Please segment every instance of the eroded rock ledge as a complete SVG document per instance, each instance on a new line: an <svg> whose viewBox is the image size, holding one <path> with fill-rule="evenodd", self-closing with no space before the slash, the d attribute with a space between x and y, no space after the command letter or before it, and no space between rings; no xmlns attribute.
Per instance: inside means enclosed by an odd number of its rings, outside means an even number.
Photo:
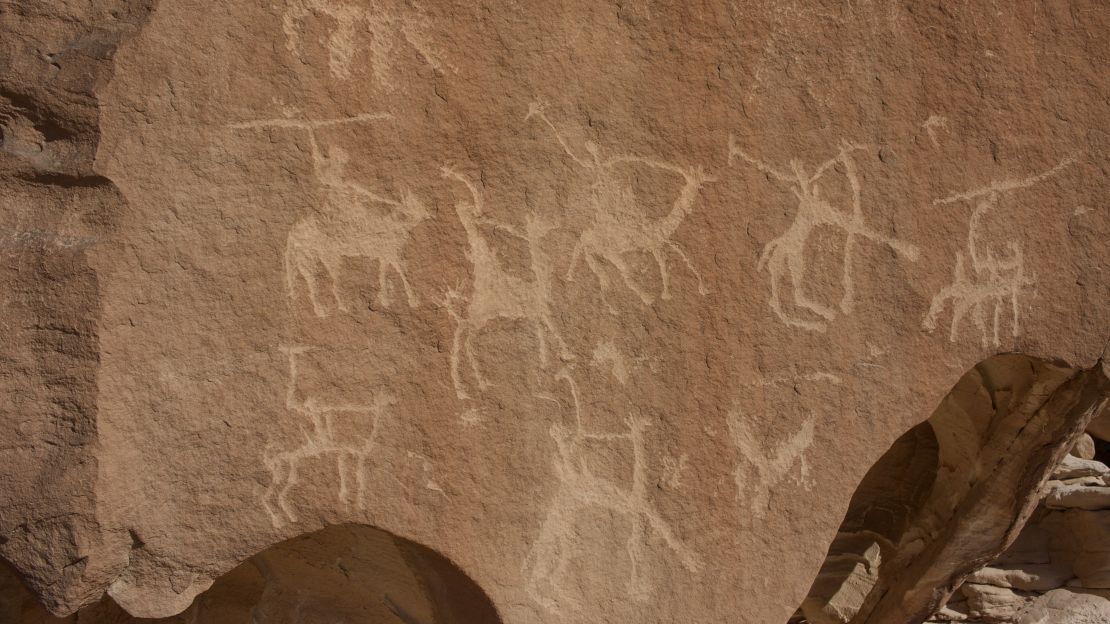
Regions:
<svg viewBox="0 0 1110 624"><path fill-rule="evenodd" d="M987 622L1016 622L1021 609L1014 607L1009 620L1000 615L1000 595L1016 583L1024 590L1057 589L1069 579L1058 570L1004 570L984 565L1004 557L1044 498L1047 505L1097 506L1094 500L1110 491L1101 480L1105 466L1097 462L1082 463L1067 451L1091 439L1084 431L1110 400L1110 381L1102 364L1083 372L1016 354L989 359L965 375L928 420L902 436L864 478L796 621L812 623L922 622L944 605L957 587L962 597L941 612L946 619L962 606L966 615ZM1080 485L1059 480L1079 478ZM1072 543L1072 553L1085 547ZM1097 540L1089 545L1097 552Z"/></svg>

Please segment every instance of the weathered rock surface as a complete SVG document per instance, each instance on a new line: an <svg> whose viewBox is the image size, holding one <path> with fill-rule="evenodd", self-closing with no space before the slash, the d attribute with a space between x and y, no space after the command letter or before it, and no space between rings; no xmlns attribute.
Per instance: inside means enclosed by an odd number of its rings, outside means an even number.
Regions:
<svg viewBox="0 0 1110 624"><path fill-rule="evenodd" d="M1000 624L1022 624L1032 622L1105 622L1110 605L1110 511L1085 509L1080 503L1106 494L1110 489L1103 481L1108 467L1100 461L1086 460L1068 454L1052 472L1054 478L1069 477L1062 481L1050 480L1045 485L1045 495L1039 508L1010 547L994 563L973 572L945 607L933 616L933 621L993 622ZM1061 498L1065 499L1074 495L1076 504L1058 508ZM1084 493L1082 501L1075 493L1077 488ZM966 614L964 619L952 616Z"/></svg>
<svg viewBox="0 0 1110 624"><path fill-rule="evenodd" d="M1110 101L1107 97L1110 13L1093 0L990 6L982 3L588 2L279 0L272 3L124 0L89 3L30 0L0 7L0 285L5 293L0 371L0 555L11 567L4 604L27 618L71 617L86 623L157 617L217 622L342 618L357 610L414 622L787 622L819 578L824 596L806 603L866 622L920 622L942 606L966 576L1004 553L1036 508L1045 482L1106 402L1110 306ZM342 524L373 531L371 553L428 552L376 570L337 564L337 552L366 540L328 534ZM840 567L823 565L838 533L880 536ZM1096 613L1088 597L1051 593L1028 600L1048 612ZM336 593L341 574L368 589L355 605ZM988 591L980 591L974 608L999 613ZM1080 579L1104 578L1096 563Z"/></svg>
<svg viewBox="0 0 1110 624"><path fill-rule="evenodd" d="M1037 599L1027 613L1019 620L1018 624L1103 624L1110 621L1110 593L1085 590L1058 589L1052 591Z"/></svg>

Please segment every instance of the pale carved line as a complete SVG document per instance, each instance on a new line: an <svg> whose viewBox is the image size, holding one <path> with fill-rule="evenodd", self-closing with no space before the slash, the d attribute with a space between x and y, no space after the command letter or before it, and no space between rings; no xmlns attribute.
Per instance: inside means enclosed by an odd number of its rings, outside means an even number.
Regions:
<svg viewBox="0 0 1110 624"><path fill-rule="evenodd" d="M947 129L948 120L944 117L933 114L927 119L921 125L926 131L934 148L938 148L940 147L936 131L937 128L942 128Z"/></svg>
<svg viewBox="0 0 1110 624"><path fill-rule="evenodd" d="M812 416L804 422L799 430L775 447L768 445L745 421L740 410L736 407L728 415L728 425L732 440L743 458L734 473L738 498L750 493L750 509L758 519L765 516L769 506L771 493L798 466L796 481L808 490L811 486L809 468L805 454L813 442L815 431L815 420Z"/></svg>
<svg viewBox="0 0 1110 624"><path fill-rule="evenodd" d="M271 481L263 497L263 504L275 527L280 527L286 522L296 522L298 518L289 501L290 492L299 482L298 466L302 461L330 456L334 458L339 478L338 499L348 509L352 504L360 508L364 506L366 491L366 465L379 446L377 439L379 428L387 407L395 403L394 397L384 394L378 395L371 404L323 404L311 398L298 402L296 388L299 375L298 356L309 351L309 346L282 347L288 359L289 378L287 386L285 404L286 408L305 417L310 423L309 427L301 426L303 441L295 447L282 449L269 444L263 454L263 462L271 474ZM368 414L372 418L369 436L353 440L340 440L335 433L335 417L350 414ZM353 480L354 492L350 486Z"/></svg>
<svg viewBox="0 0 1110 624"><path fill-rule="evenodd" d="M327 37L328 61L330 73L335 79L346 80L351 78L351 70L358 47L355 39L361 34L369 34L369 55L373 79L389 91L395 87L393 66L391 58L400 41L407 41L430 67L441 72L447 67L455 69L445 61L441 52L435 49L426 33L428 19L415 10L399 13L389 13L378 10L371 2L368 7L327 0L294 0L283 16L283 29L286 39L286 48L293 57L303 61L302 39L299 22L316 13L330 17L336 24Z"/></svg>
<svg viewBox="0 0 1110 624"><path fill-rule="evenodd" d="M782 322L790 326L823 332L838 313L833 307L823 304L809 295L806 288L807 264L805 254L807 243L817 228L823 226L838 228L846 234L842 263L842 282L844 293L839 303L840 312L846 314L853 312L855 301L855 287L852 262L857 238L862 238L888 247L912 262L918 258L918 249L913 245L882 234L866 224L861 201L861 185L853 153L866 147L842 141L836 155L820 164L810 173L800 160L791 160L789 173L783 172L751 156L736 144L735 137L730 136L728 162L731 167L737 157L771 178L788 186L798 203L794 219L785 232L765 245L756 268L769 271L771 293L769 305ZM819 180L837 165L841 168L851 190L851 210L847 212L836 208L822 197ZM780 283L789 281L795 305L812 313L822 320L813 320L790 314L783 307Z"/></svg>
<svg viewBox="0 0 1110 624"><path fill-rule="evenodd" d="M998 257L982 239L980 229L984 218L997 207L1003 194L1031 187L1055 175L1074 162L1075 158L1066 158L1050 169L1035 175L1019 179L1014 178L998 181L970 191L952 194L932 202L937 206L965 202L975 202L969 222L966 254L957 251L952 282L944 287L933 297L923 323L924 329L932 331L937 328L940 316L950 304L952 309L949 336L950 342L957 342L960 327L966 320L978 330L982 347L1000 347L1003 309L1009 307L1011 337L1016 338L1020 333L1020 293L1027 287L1035 284L1035 276L1027 274L1021 245L1016 241L1007 242L1008 254ZM970 258L970 271L966 260Z"/></svg>
<svg viewBox="0 0 1110 624"><path fill-rule="evenodd" d="M392 270L400 281L410 308L420 302L407 279L403 250L413 229L431 216L429 210L410 190L402 188L399 200L383 196L350 179L345 173L349 157L343 148L331 147L325 154L318 141L317 130L354 123L364 123L391 118L389 114L363 114L345 118L314 120L283 118L249 121L229 125L233 129L256 129L277 128L307 132L314 176L325 191L325 204L319 214L306 217L294 224L288 236L284 260L287 292L290 300L295 300L297 277L304 281L314 313L321 318L331 315L322 300L317 269L322 266L327 277L335 307L344 312L351 310L340 292L340 275L344 258L363 258L378 262L378 301L383 306L391 305L391 290L387 275ZM368 208L376 203L389 209L386 214L373 214Z"/></svg>
<svg viewBox="0 0 1110 624"><path fill-rule="evenodd" d="M579 157L547 116L544 105L533 102L525 119L537 118L553 132L557 142L574 163L588 172L591 178L593 221L581 234L573 249L566 279L572 282L579 263L583 261L599 281L602 296L611 312L617 312L605 296L610 287L609 280L599 262L603 260L616 269L624 285L641 299L645 305L651 305L655 299L634 280L625 255L634 252L645 252L651 255L659 270L662 283L661 298L670 299L670 273L666 256L669 251L677 254L697 280L699 294L704 295L708 293L701 275L680 245L672 239L675 231L693 209L701 188L705 183L715 181L700 166L688 168L649 158L627 155L602 158L599 147L590 140L584 145L589 157ZM637 204L632 190L622 183L616 171L619 165L637 165L681 177L685 182L668 215L657 219L648 219Z"/></svg>
<svg viewBox="0 0 1110 624"><path fill-rule="evenodd" d="M535 215L528 214L524 233L502 224L493 224L486 219L483 194L470 179L451 168L443 167L443 177L463 184L470 196L469 200L456 201L456 212L464 228L468 244L467 257L474 268L469 296L465 296L456 288L448 292L443 304L456 325L451 354L451 374L457 396L462 399L471 398L465 387L460 369L463 354L480 390L488 388L490 383L484 376L474 351L473 340L488 324L498 319L531 321L537 337L541 366L549 360L548 338L554 339L562 360L574 359L554 322L549 302L551 297L551 259L543 252L541 244L546 235L554 228ZM528 242L532 280L526 281L507 272L481 231L482 225L492 225Z"/></svg>
<svg viewBox="0 0 1110 624"><path fill-rule="evenodd" d="M650 424L641 419L626 419L627 433L593 433L583 424L577 385L565 368L555 376L569 385L574 407L574 428L559 423L552 426L550 432L556 446L554 469L558 482L557 491L551 502L538 536L524 562L522 570L527 577L526 591L536 603L555 613L561 612L563 603L578 608L578 601L568 594L565 586L569 576L568 567L575 555L576 535L575 520L587 508L603 509L626 516L633 521L626 547L630 562L629 596L637 601L650 598L652 585L644 568L645 552L650 537L654 536L662 540L686 570L693 573L700 572L703 566L701 558L677 537L651 501L647 478L645 430ZM586 446L596 442L626 443L631 446L633 457L631 486L623 487L592 473L585 458ZM558 403L557 399L544 396L548 400Z"/></svg>

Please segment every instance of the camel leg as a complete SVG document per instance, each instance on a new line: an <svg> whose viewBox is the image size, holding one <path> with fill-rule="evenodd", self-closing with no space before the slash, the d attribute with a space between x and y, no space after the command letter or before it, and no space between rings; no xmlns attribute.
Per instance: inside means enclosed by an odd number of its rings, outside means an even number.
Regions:
<svg viewBox="0 0 1110 624"><path fill-rule="evenodd" d="M583 253L583 247L580 239L575 245L572 251L571 261L565 279L569 282L574 281L574 273ZM587 262L589 259L587 255Z"/></svg>
<svg viewBox="0 0 1110 624"><path fill-rule="evenodd" d="M287 464L286 476L283 481L283 485L278 490L276 499L279 506L287 518L292 522L296 522L297 518L288 501L289 492L296 483L296 461L293 457L285 460Z"/></svg>
<svg viewBox="0 0 1110 624"><path fill-rule="evenodd" d="M668 301L671 297L669 287L669 275L665 259L660 248L652 248L650 252L656 263L659 269L662 283L661 298Z"/></svg>
<svg viewBox="0 0 1110 624"><path fill-rule="evenodd" d="M466 329L461 320L456 318L456 328L453 341L450 366L451 377L455 386L457 397L461 399L469 399L470 397L466 391L462 382L459 369L460 365L459 361L462 344L463 335Z"/></svg>
<svg viewBox="0 0 1110 624"><path fill-rule="evenodd" d="M419 303L418 299L411 287L401 266L397 263L391 263L391 265L401 280L402 286L406 295L408 302L410 308L416 307Z"/></svg>
<svg viewBox="0 0 1110 624"><path fill-rule="evenodd" d="M708 292L701 274L694 265L681 247L676 243L672 241L667 241L666 244L679 255L689 269L694 275L698 283L698 291L700 295L706 295Z"/></svg>
<svg viewBox="0 0 1110 624"><path fill-rule="evenodd" d="M993 306L993 346L997 348L1001 343L999 334L1002 303L1001 296L995 299Z"/></svg>
<svg viewBox="0 0 1110 624"><path fill-rule="evenodd" d="M632 277L630 268L621 256L616 254L605 257L617 270L626 286L635 294L639 296L644 304L649 306L653 304L653 299L636 283Z"/></svg>
<svg viewBox="0 0 1110 624"><path fill-rule="evenodd" d="M528 575L527 592L538 602L550 610L558 611L557 599L560 598L558 588L560 577L566 566L566 549L571 545L566 543L563 533L568 520L565 516L561 505L562 501L557 498L542 526L538 537L535 541L525 561L525 569Z"/></svg>
<svg viewBox="0 0 1110 624"><path fill-rule="evenodd" d="M386 270L388 266L383 260L379 260L378 267L378 275L379 287L378 298L379 304L383 307L389 307L391 302L389 291L389 284L387 279Z"/></svg>
<svg viewBox="0 0 1110 624"><path fill-rule="evenodd" d="M347 479L348 467L347 452L339 449L336 456L336 463L339 481L339 486L338 497L345 510L349 508L350 503L349 499L350 495Z"/></svg>
<svg viewBox="0 0 1110 624"><path fill-rule="evenodd" d="M627 549L630 560L630 570L629 593L634 600L642 601L648 598L650 593L650 586L642 571L643 565L641 560L643 553L643 548L646 537L646 529L643 516L640 512L634 512L631 532L627 544Z"/></svg>
<svg viewBox="0 0 1110 624"><path fill-rule="evenodd" d="M339 281L341 263L334 259L326 259L320 258L330 281L332 294L339 310L345 312L350 310L341 295L341 291Z"/></svg>
<svg viewBox="0 0 1110 624"><path fill-rule="evenodd" d="M369 450L363 450L356 455L357 459L355 467L356 495L356 503L359 509L363 509L365 505L366 482L365 465Z"/></svg>
<svg viewBox="0 0 1110 624"><path fill-rule="evenodd" d="M549 358L547 343L545 333L545 327L542 321L533 320L534 329L538 342L538 347L541 364L546 366Z"/></svg>
<svg viewBox="0 0 1110 624"><path fill-rule="evenodd" d="M266 462L271 472L271 481L263 497L263 503L267 511L276 525L280 523L279 518L288 515L281 504L279 493L285 482L286 461L280 457L272 459L266 457Z"/></svg>
<svg viewBox="0 0 1110 624"><path fill-rule="evenodd" d="M321 305L315 273L298 260L296 264L297 273L304 279L311 304L316 316L322 318L328 316L327 310Z"/></svg>
<svg viewBox="0 0 1110 624"><path fill-rule="evenodd" d="M473 352L472 340L474 333L472 327L467 331L464 343L465 351L471 368L480 389L488 388L490 384L481 373L477 359Z"/></svg>
<svg viewBox="0 0 1110 624"><path fill-rule="evenodd" d="M585 257L586 262L592 273L597 277L599 284L601 296L603 301L612 315L617 315L617 310L608 299L607 293L609 289L609 280L604 274L596 260L591 254L587 253Z"/></svg>
<svg viewBox="0 0 1110 624"><path fill-rule="evenodd" d="M550 313L546 311L541 316L541 321L554 338L558 344L560 349L560 357L565 361L574 359L573 353L571 354L567 345L550 317Z"/></svg>
<svg viewBox="0 0 1110 624"><path fill-rule="evenodd" d="M852 255L855 245L855 237L853 233L849 232L846 239L843 259L842 278L844 290L840 305L841 311L846 314L850 314L854 306L854 283L852 275Z"/></svg>

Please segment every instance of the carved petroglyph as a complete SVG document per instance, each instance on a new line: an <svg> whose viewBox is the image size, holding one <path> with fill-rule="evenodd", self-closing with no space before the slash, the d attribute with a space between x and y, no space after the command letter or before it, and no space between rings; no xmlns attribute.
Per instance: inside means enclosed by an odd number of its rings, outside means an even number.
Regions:
<svg viewBox="0 0 1110 624"><path fill-rule="evenodd" d="M787 477L793 475L796 482L808 490L811 486L809 467L806 461L805 453L814 440L815 421L812 416L804 422L799 430L772 449L746 422L740 410L736 408L728 414L728 425L732 440L742 457L734 475L739 497L748 496L750 508L757 517L763 517L767 513L771 492Z"/></svg>
<svg viewBox="0 0 1110 624"><path fill-rule="evenodd" d="M982 238L980 230L984 218L998 206L1003 194L1030 187L1052 176L1075 161L1069 157L1047 171L1022 179L1010 179L992 183L981 188L935 200L933 205L944 205L967 201L975 204L969 222L966 255L962 252L957 253L952 282L935 295L923 322L923 327L930 331L937 329L939 317L950 304L952 309L949 338L952 343L957 341L960 326L966 321L979 331L982 347L1001 347L1001 330L1004 310L1009 307L1011 338L1020 335L1020 311L1019 296L1023 290L1034 283L1034 276L1027 273L1020 243L1010 240L1006 245L1007 253L997 254Z"/></svg>
<svg viewBox="0 0 1110 624"><path fill-rule="evenodd" d="M548 610L558 613L565 606L577 607L577 600L566 591L570 581L568 568L574 557L578 540L575 522L589 509L607 510L628 518L633 523L626 547L630 563L629 596L637 600L648 599L652 587L645 558L650 537L661 539L686 570L697 573L703 567L700 557L678 538L651 501L647 472L647 452L644 432L649 423L640 419L630 418L626 421L627 433L593 433L583 424L577 386L567 370L563 370L556 377L568 383L573 401L575 422L573 428L560 424L553 425L550 431L556 445L554 469L559 484L539 533L524 563L523 571L527 578L527 591L531 598ZM600 443L626 444L631 447L633 463L631 485L624 487L591 472L586 455L588 446ZM677 484L680 468L669 475Z"/></svg>
<svg viewBox="0 0 1110 624"><path fill-rule="evenodd" d="M327 38L330 74L341 81L351 78L356 55L359 51L360 36L367 36L369 60L374 81L391 90L395 85L395 71L393 65L393 54L405 41L418 53L426 64L439 72L450 66L444 59L444 55L434 47L427 34L429 27L428 20L415 9L396 13L379 10L370 2L366 6L329 0L293 0L283 16L283 28L289 53L303 62L304 22L314 15L325 15L333 24Z"/></svg>
<svg viewBox="0 0 1110 624"><path fill-rule="evenodd" d="M699 167L686 168L653 159L627 155L621 155L603 159L598 146L591 141L585 142L586 158L580 158L546 115L543 105L532 103L525 120L537 118L550 128L559 144L574 163L587 170L592 178L591 205L594 218L573 249L566 279L572 281L580 260L584 262L600 283L603 297L609 289L609 280L599 262L603 260L616 269L625 286L639 297L645 305L651 305L654 299L633 278L626 254L637 252L650 254L657 265L662 283L660 297L670 299L670 272L667 260L667 252L675 252L697 279L699 294L706 295L707 291L701 275L682 248L672 238L678 227L693 209L702 185L714 180ZM638 204L632 188L622 182L616 169L622 166L637 166L679 177L684 183L668 214L659 219L648 219ZM611 311L616 313L616 309L606 300Z"/></svg>
<svg viewBox="0 0 1110 624"><path fill-rule="evenodd" d="M297 381L299 377L298 356L308 351L308 347L299 346L283 348L288 358L289 376L285 402L286 408L306 418L310 426L302 426L303 442L294 448L280 449L270 445L264 451L263 460L271 475L271 481L263 498L263 503L275 526L297 521L297 516L289 501L290 492L299 482L298 468L303 461L315 459L332 459L335 463L339 480L338 499L346 507L364 505L366 490L366 471L368 463L378 447L377 436L386 408L394 402L393 398L384 394L378 396L369 404L330 405L311 398L298 400ZM340 438L335 431L336 418L359 418L359 422L368 422L369 432L366 436Z"/></svg>
<svg viewBox="0 0 1110 624"><path fill-rule="evenodd" d="M391 285L387 277L391 270L400 281L410 308L418 305L418 299L406 276L403 250L414 227L431 216L429 210L410 190L402 188L398 199L382 196L349 179L345 172L349 157L345 149L333 147L324 152L317 136L318 130L344 124L369 122L389 117L382 114L368 114L347 118L324 120L272 119L233 124L233 129L285 128L307 132L315 179L325 191L325 203L320 211L297 222L288 235L285 256L285 273L288 296L294 301L298 277L304 281L316 316L325 317L331 313L322 300L319 269L323 269L336 307L341 311L350 311L341 293L340 276L344 258L360 258L376 262L378 271L378 302L385 307L391 305ZM385 213L372 209L375 205L385 208Z"/></svg>
<svg viewBox="0 0 1110 624"><path fill-rule="evenodd" d="M596 346L592 355L591 364L596 367L607 367L618 381L623 385L627 384L629 371L628 364L624 355L612 342L606 341L602 341Z"/></svg>
<svg viewBox="0 0 1110 624"><path fill-rule="evenodd" d="M661 483L669 489L673 490L681 487L683 474L688 467L688 454L682 454L676 458L671 456L667 456L662 459L662 478Z"/></svg>
<svg viewBox="0 0 1110 624"><path fill-rule="evenodd" d="M796 386L800 381L821 382L825 382L838 385L842 383L842 379L836 374L822 371L812 371L807 373L767 378L760 378L748 384L761 387L780 386Z"/></svg>
<svg viewBox="0 0 1110 624"><path fill-rule="evenodd" d="M458 398L470 398L464 386L460 369L460 361L464 353L470 369L480 389L488 388L489 383L482 373L473 349L473 340L491 321L522 319L532 323L536 333L541 364L546 364L549 358L548 337L555 341L562 359L569 360L573 357L554 322L549 303L552 291L550 258L543 252L541 243L548 232L554 228L534 215L527 216L525 232L521 233L506 225L492 223L486 218L482 193L473 182L453 169L444 167L444 177L461 183L469 191L470 199L456 202L456 211L465 231L469 247L467 255L473 266L473 280L469 297L465 297L456 289L449 291L444 304L456 325L451 356L451 373ZM491 225L527 241L531 260L532 280L526 281L507 272L481 231L482 225ZM465 310L459 308L465 303Z"/></svg>
<svg viewBox="0 0 1110 624"><path fill-rule="evenodd" d="M866 224L861 203L861 189L857 166L852 154L865 147L842 142L836 156L819 164L811 174L800 160L792 160L790 173L781 172L748 154L737 146L735 137L729 136L729 165L738 157L771 178L788 185L799 202L794 220L784 233L765 245L757 266L769 272L771 281L770 306L777 316L788 325L816 331L824 331L837 314L835 309L812 298L806 291L806 245L816 229L823 226L841 229L847 235L843 251L842 283L844 292L839 304L840 311L846 314L853 310L855 293L852 261L857 238L863 238L888 247L911 261L916 261L919 252L916 247L880 233ZM831 170L839 170L846 178L851 191L851 212L836 208L822 196L818 181ZM779 284L789 279L795 305L816 315L822 320L811 320L788 313L783 307Z"/></svg>
<svg viewBox="0 0 1110 624"><path fill-rule="evenodd" d="M939 128L947 129L947 120L944 116L932 115L920 126L925 129L935 149L939 147L939 142L937 136L936 129Z"/></svg>
<svg viewBox="0 0 1110 624"><path fill-rule="evenodd" d="M659 362L657 358L637 354L630 356L624 353L611 340L601 340L595 347L591 356L590 365L598 369L608 371L622 385L627 385L633 373L641 368L645 368L654 373L658 372Z"/></svg>

